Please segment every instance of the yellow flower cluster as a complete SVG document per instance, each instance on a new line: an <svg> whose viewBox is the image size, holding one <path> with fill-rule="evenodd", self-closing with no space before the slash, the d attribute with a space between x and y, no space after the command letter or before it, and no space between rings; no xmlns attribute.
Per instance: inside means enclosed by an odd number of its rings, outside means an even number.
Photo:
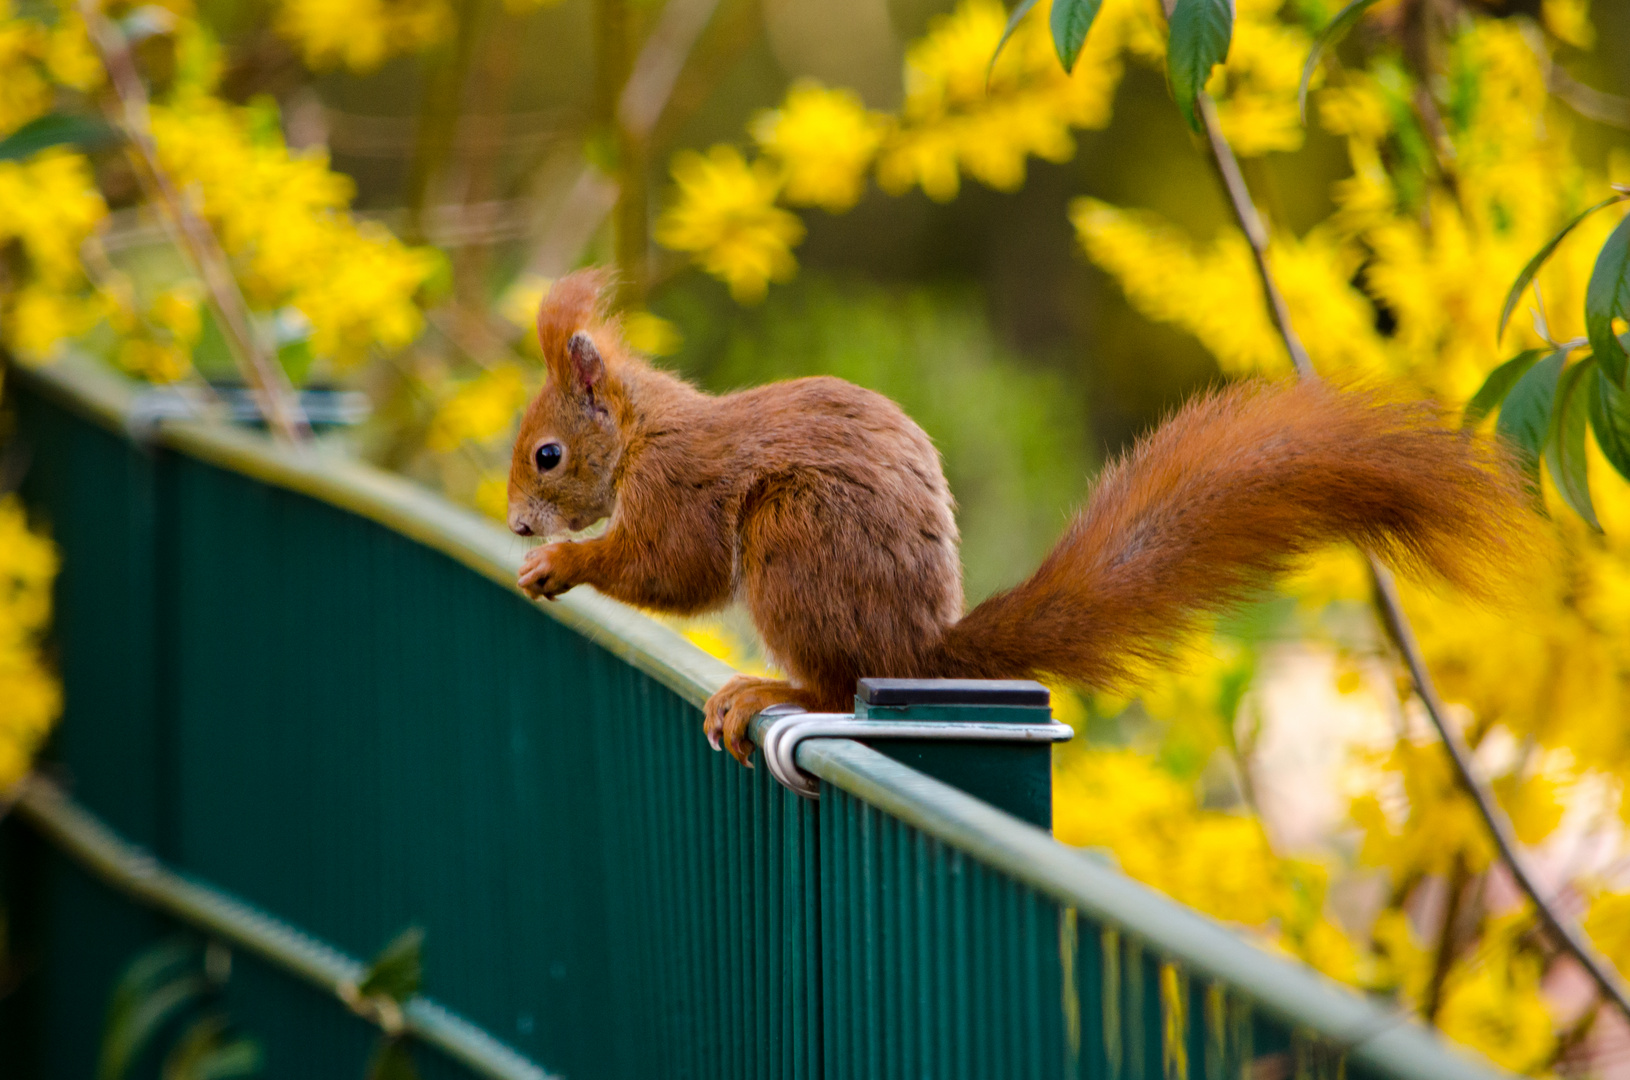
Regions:
<svg viewBox="0 0 1630 1080"><path fill-rule="evenodd" d="M82 156L61 149L45 151L23 162L0 162L0 244L16 241L26 261L26 272L16 287L4 296L3 342L23 360L33 362L49 359L63 339L86 331L103 316L107 302L90 289L79 260L79 249L106 216L107 209L93 182L89 165Z"/></svg>
<svg viewBox="0 0 1630 1080"><path fill-rule="evenodd" d="M205 216L232 257L250 303L263 311L292 305L310 322L312 352L342 367L357 364L375 348L387 351L403 348L418 336L423 322L415 294L438 267L434 252L406 247L381 225L355 221L346 210L353 190L349 178L331 171L321 152L291 153L273 127L251 124L250 112L201 93L153 109L152 125L162 163L183 187L197 187Z"/></svg>
<svg viewBox="0 0 1630 1080"><path fill-rule="evenodd" d="M35 18L19 16L12 0L0 0L0 137L47 112L54 102L53 83L84 92L96 88L103 79L103 71L86 35L83 21L68 2L60 5L50 25Z"/></svg>
<svg viewBox="0 0 1630 1080"><path fill-rule="evenodd" d="M1238 155L1251 156L1300 148L1304 134L1297 99L1302 67L1312 43L1303 29L1285 24L1277 18L1281 4L1275 0L1241 0L1236 6L1236 21L1226 64L1219 67L1208 82L1207 91L1216 99L1219 124Z"/></svg>
<svg viewBox="0 0 1630 1080"><path fill-rule="evenodd" d="M726 282L737 302L750 303L762 298L770 281L788 280L796 268L790 249L802 239L805 228L796 216L775 204L782 184L775 168L765 161L748 163L734 147L715 146L705 155L687 151L677 154L671 169L678 189L678 200L658 221L654 233L659 242L675 250L689 252L703 269Z"/></svg>
<svg viewBox="0 0 1630 1080"><path fill-rule="evenodd" d="M202 333L202 289L195 282L185 281L159 293L152 301L143 319L131 319L123 309L113 313L113 320L121 333L116 359L120 367L139 378L156 383L167 383L179 380L192 371L191 355Z"/></svg>
<svg viewBox="0 0 1630 1080"><path fill-rule="evenodd" d="M298 46L307 64L314 69L342 66L362 74L376 69L386 60L397 55L420 52L448 38L454 26L454 14L447 0L279 0L274 25L280 34Z"/></svg>
<svg viewBox="0 0 1630 1080"><path fill-rule="evenodd" d="M905 63L905 100L895 128L883 145L877 161L877 179L882 189L896 195L917 187L941 202L956 197L963 172L998 190L1015 190L1024 183L1026 159L1032 155L1051 161L1068 160L1075 150L1070 128L1098 128L1108 123L1114 93L1122 73L1119 54L1125 36L1121 24L1150 10L1138 0L1106 0L1071 75L1061 71L1040 5L1015 31L993 66L991 60L1008 18L998 0L963 0L952 13L933 19L925 37L908 48Z"/></svg>
<svg viewBox="0 0 1630 1080"><path fill-rule="evenodd" d="M1023 20L993 67L991 61L1008 16L999 0L963 0L952 13L935 18L924 38L912 45L905 60L905 101L898 116L869 112L854 93L805 80L793 86L780 108L757 115L750 128L763 156L750 163L733 147L715 146L706 156L684 151L673 160L676 196L657 224L656 239L672 249L689 252L703 269L727 282L738 300L750 302L762 296L768 282L788 279L797 267L790 250L802 239L803 225L776 202L842 212L857 203L872 172L884 190L897 195L916 188L941 201L956 197L964 173L1002 191L1021 187L1030 155L1061 162L1074 154L1073 128L1106 125L1121 70L1118 54L1132 24L1159 17L1152 0L1107 0L1074 75L1065 75L1056 61L1042 10Z"/></svg>
<svg viewBox="0 0 1630 1080"><path fill-rule="evenodd" d="M1387 869L1395 887L1424 875L1447 876L1457 860L1471 873L1483 873L1496 858L1493 844L1471 804L1458 790L1447 757L1435 742L1404 739L1375 761L1368 792L1354 799L1351 816L1363 831L1362 863ZM1562 819L1564 796L1573 777L1562 771L1535 771L1525 775L1505 774L1494 785L1521 841L1533 845L1548 836Z"/></svg>
<svg viewBox="0 0 1630 1080"><path fill-rule="evenodd" d="M1071 219L1087 256L1117 279L1132 305L1147 317L1184 329L1202 341L1228 375L1290 373L1289 358L1267 312L1250 247L1239 232L1224 229L1207 249L1201 249L1178 231L1146 213L1119 209L1090 198L1080 198L1071 205ZM1309 353L1321 368L1359 376L1389 373L1393 364L1375 327L1374 308L1350 283L1363 256L1329 229L1315 229L1303 238L1277 237L1269 254L1296 325L1321 327L1317 335L1302 334ZM1204 283L1203 288L1178 291L1169 287L1172 280Z"/></svg>
<svg viewBox="0 0 1630 1080"><path fill-rule="evenodd" d="M1327 872L1316 863L1277 856L1257 819L1249 814L1205 809L1198 804L1192 787L1165 771L1146 754L1133 750L1084 750L1061 756L1055 771L1055 836L1066 844L1108 851L1127 874L1206 914L1256 930L1267 939L1340 977L1351 978L1356 960L1350 943L1322 914Z"/></svg>
<svg viewBox="0 0 1630 1080"><path fill-rule="evenodd" d="M690 252L702 268L730 283L739 299L756 299L768 281L784 279L796 268L790 251L802 233L776 211L775 202L844 212L858 202L870 174L891 195L918 189L939 202L956 198L965 174L996 190L1014 191L1024 184L1029 157L1062 162L1074 154L1073 130L1105 127L1123 70L1123 52L1154 63L1164 60L1165 19L1156 0L1105 0L1071 74L1063 71L1054 53L1044 4L1022 21L992 65L1008 16L1000 0L962 0L952 12L932 19L927 33L906 51L903 104L895 116L869 112L854 93L802 80L791 89L780 107L757 116L750 128L764 158L750 165L729 147L715 147L705 159L687 151L675 158L676 198L658 226L658 240L676 250ZM1211 81L1222 123L1241 154L1293 149L1302 141L1295 91L1309 43L1305 32L1277 21L1275 0L1248 0L1239 7L1230 59Z"/></svg>
<svg viewBox="0 0 1630 1080"><path fill-rule="evenodd" d="M51 586L59 566L54 545L29 530L21 503L14 495L0 499L0 792L27 773L33 754L61 711L61 691L56 680L46 667L38 644L50 618Z"/></svg>
<svg viewBox="0 0 1630 1080"><path fill-rule="evenodd" d="M851 209L863 193L866 173L888 127L882 117L866 110L858 95L846 90L828 90L808 79L793 86L780 108L763 112L752 123L752 134L764 152L781 166L784 184L781 195L791 205L817 205L833 213Z"/></svg>
<svg viewBox="0 0 1630 1080"><path fill-rule="evenodd" d="M530 392L525 374L517 363L500 363L458 387L437 410L426 433L425 446L431 451L441 453L452 451L465 442L489 443L508 434L520 410L527 402Z"/></svg>

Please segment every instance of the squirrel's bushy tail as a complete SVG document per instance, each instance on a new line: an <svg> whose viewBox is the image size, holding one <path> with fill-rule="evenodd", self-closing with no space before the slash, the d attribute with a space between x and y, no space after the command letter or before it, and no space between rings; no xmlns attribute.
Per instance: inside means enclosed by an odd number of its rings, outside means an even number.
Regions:
<svg viewBox="0 0 1630 1080"><path fill-rule="evenodd" d="M1146 663L1164 658L1202 616L1244 599L1296 556L1329 541L1350 540L1404 571L1430 570L1475 595L1486 595L1527 546L1531 515L1520 480L1491 442L1444 426L1432 405L1395 403L1371 392L1308 381L1288 385L1243 383L1192 402L1104 472L1089 504L1029 581L983 602L947 631L927 665L935 675L992 678L1048 676L1099 687L1122 685Z"/></svg>

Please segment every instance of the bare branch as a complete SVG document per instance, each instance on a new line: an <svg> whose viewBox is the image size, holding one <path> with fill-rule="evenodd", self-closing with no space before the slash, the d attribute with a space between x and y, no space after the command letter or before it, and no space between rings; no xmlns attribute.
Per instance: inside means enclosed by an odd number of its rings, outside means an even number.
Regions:
<svg viewBox="0 0 1630 1080"><path fill-rule="evenodd" d="M1407 617L1391 572L1371 555L1369 561L1377 610L1413 679L1416 692L1449 755L1460 787L1468 794L1512 876L1558 944L1583 967L1605 997L1630 1019L1630 989L1608 960L1599 953L1584 932L1565 916L1542 894L1513 829L1487 783L1476 773L1470 750L1448 716ZM1268 262L1268 232L1246 187L1236 159L1219 126L1212 102L1202 93L1200 107L1214 163L1226 189L1236 218L1252 248L1271 314L1300 377L1317 378L1316 370L1293 326Z"/></svg>
<svg viewBox="0 0 1630 1080"><path fill-rule="evenodd" d="M1624 130L1630 130L1630 100L1600 91L1575 79L1558 64L1552 63L1548 69L1547 86L1551 93L1581 116L1592 121Z"/></svg>
<svg viewBox="0 0 1630 1080"><path fill-rule="evenodd" d="M685 63L698 39L717 9L718 0L669 0L639 54L619 99L617 110L618 121L633 138L642 142L648 140L669 100Z"/></svg>

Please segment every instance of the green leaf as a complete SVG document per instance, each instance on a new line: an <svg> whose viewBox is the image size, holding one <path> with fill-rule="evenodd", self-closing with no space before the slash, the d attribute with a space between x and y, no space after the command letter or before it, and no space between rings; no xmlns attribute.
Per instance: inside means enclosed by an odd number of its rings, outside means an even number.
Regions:
<svg viewBox="0 0 1630 1080"><path fill-rule="evenodd" d="M987 82L998 58L1006 44L1022 21L1036 5L1037 0L1021 0L1011 12L1001 37L991 57L987 71Z"/></svg>
<svg viewBox="0 0 1630 1080"><path fill-rule="evenodd" d="M1053 0L1050 18L1050 24L1056 51L1066 73L1071 71L1080 53L1087 35L1101 5L1101 0Z"/></svg>
<svg viewBox="0 0 1630 1080"><path fill-rule="evenodd" d="M358 989L363 997L385 995L400 1004L417 992L421 984L423 931L420 927L410 927L398 936L375 957Z"/></svg>
<svg viewBox="0 0 1630 1080"><path fill-rule="evenodd" d="M226 1017L212 1013L199 1018L186 1030L166 1057L161 1072L162 1080L226 1080L258 1074L262 1070L263 1054L257 1043L244 1037L228 1038Z"/></svg>
<svg viewBox="0 0 1630 1080"><path fill-rule="evenodd" d="M1593 356L1566 370L1559 379L1547 437L1545 455L1546 465L1563 499L1596 531L1601 531L1590 495L1585 453L1587 420L1589 413L1589 384L1586 380L1597 368Z"/></svg>
<svg viewBox="0 0 1630 1080"><path fill-rule="evenodd" d="M1630 480L1630 392L1617 388L1599 367L1591 384L1590 410L1592 427L1598 444L1609 463L1623 476Z"/></svg>
<svg viewBox="0 0 1630 1080"><path fill-rule="evenodd" d="M1544 354L1545 350L1531 349L1523 352L1493 370L1465 408L1462 425L1467 428L1476 427L1491 412L1500 406L1516 383Z"/></svg>
<svg viewBox="0 0 1630 1080"><path fill-rule="evenodd" d="M1197 132L1202 129L1195 104L1214 67L1225 60L1229 49L1234 17L1233 0L1177 0L1171 16L1168 49L1168 78L1179 109L1190 128Z"/></svg>
<svg viewBox="0 0 1630 1080"><path fill-rule="evenodd" d="M1379 0L1351 0L1319 33L1312 46L1303 67L1298 90L1299 109L1302 122L1306 124L1306 102L1311 79L1325 53L1344 37L1368 9Z"/></svg>
<svg viewBox="0 0 1630 1080"><path fill-rule="evenodd" d="M1593 352L1606 373L1616 386L1623 388L1630 357L1612 329L1613 318L1630 316L1630 216L1626 216L1613 230L1599 253L1587 288L1585 310L1587 336Z"/></svg>
<svg viewBox="0 0 1630 1080"><path fill-rule="evenodd" d="M80 115L51 113L32 120L0 141L0 161L24 159L52 146L71 145L90 150L112 145L121 139L118 131L100 118Z"/></svg>
<svg viewBox="0 0 1630 1080"><path fill-rule="evenodd" d="M186 974L132 997L128 1010L110 1014L104 1031L97 1071L97 1080L120 1080L156 1033L181 1010L209 991L208 981L200 974Z"/></svg>
<svg viewBox="0 0 1630 1080"><path fill-rule="evenodd" d="M1497 435L1506 441L1516 453L1518 466L1528 479L1531 491L1537 496L1539 489L1539 462L1549 429L1551 411L1566 353L1559 349L1532 366L1513 386L1506 398L1496 426Z"/></svg>
<svg viewBox="0 0 1630 1080"><path fill-rule="evenodd" d="M1497 333L1497 340L1502 338L1510 317L1524 292L1532 282L1538 272L1560 244L1572 230L1593 213L1614 203L1629 198L1630 194L1618 193L1591 206L1571 220L1548 241L1523 268L1508 292L1500 317Z"/></svg>

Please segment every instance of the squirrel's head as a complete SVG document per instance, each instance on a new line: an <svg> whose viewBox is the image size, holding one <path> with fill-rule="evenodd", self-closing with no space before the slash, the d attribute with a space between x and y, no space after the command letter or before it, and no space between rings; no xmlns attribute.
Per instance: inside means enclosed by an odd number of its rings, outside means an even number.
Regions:
<svg viewBox="0 0 1630 1080"><path fill-rule="evenodd" d="M513 454L508 487L508 525L518 535L547 537L585 528L611 514L615 499L613 476L622 447L613 407L619 391L614 370L622 350L619 331L600 317L600 298L607 279L599 272L585 271L566 276L555 284L539 309L538 328L547 368L546 383L524 412Z"/></svg>

